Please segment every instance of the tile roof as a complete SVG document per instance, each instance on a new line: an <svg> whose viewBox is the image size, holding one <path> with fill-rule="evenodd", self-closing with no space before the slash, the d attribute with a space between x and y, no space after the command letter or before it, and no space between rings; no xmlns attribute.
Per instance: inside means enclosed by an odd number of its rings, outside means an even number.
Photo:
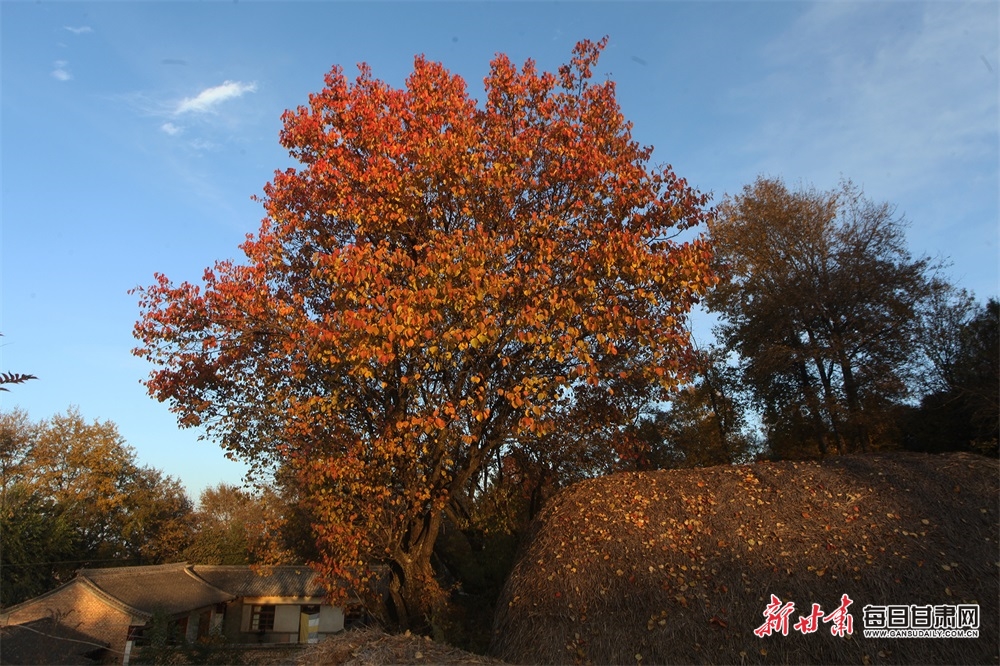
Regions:
<svg viewBox="0 0 1000 666"><path fill-rule="evenodd" d="M22 665L37 664L97 664L102 655L106 654L108 643L96 643L93 638L61 623L53 617L45 617L18 625L0 627L0 664Z"/></svg>
<svg viewBox="0 0 1000 666"><path fill-rule="evenodd" d="M318 582L316 572L305 566L282 566L260 567L258 572L247 566L230 566L196 565L191 567L195 575L203 579L213 586L226 591L236 596L255 597L290 597L294 598L321 597L326 596L326 589Z"/></svg>
<svg viewBox="0 0 1000 666"><path fill-rule="evenodd" d="M186 563L164 565L122 567L98 569L83 569L77 574L106 594L130 607L146 613L152 613L158 610L171 614L180 613L234 599L236 595L213 586L208 582L194 575Z"/></svg>

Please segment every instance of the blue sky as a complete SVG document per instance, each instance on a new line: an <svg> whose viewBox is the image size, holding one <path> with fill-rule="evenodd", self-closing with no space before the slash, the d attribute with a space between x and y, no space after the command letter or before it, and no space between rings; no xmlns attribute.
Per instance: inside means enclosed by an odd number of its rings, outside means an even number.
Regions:
<svg viewBox="0 0 1000 666"><path fill-rule="evenodd" d="M93 3L3 2L0 6L2 57L2 259L0 305L0 371L35 373L40 379L0 394L0 409L20 407L39 420L76 405L87 419L113 420L143 462L181 479L195 497L208 484L239 481L244 470L194 431L178 429L166 406L148 397L140 383L150 368L130 354L137 303L127 291L162 271L175 281L196 280L216 259L239 258L238 243L258 228L263 209L252 200L276 170L292 165L277 141L282 111L306 102L331 66L368 62L378 77L400 86L419 52L464 76L474 96L480 97L489 61L497 51L551 70L567 60L577 39L611 37L597 74L615 79L624 114L634 122L634 136L695 186L718 197L737 191L760 174L830 190L843 175L862 185L871 198L893 202L909 221L912 252L949 258L952 281L984 298L998 295L998 3L918 2L371 3L243 2Z"/></svg>

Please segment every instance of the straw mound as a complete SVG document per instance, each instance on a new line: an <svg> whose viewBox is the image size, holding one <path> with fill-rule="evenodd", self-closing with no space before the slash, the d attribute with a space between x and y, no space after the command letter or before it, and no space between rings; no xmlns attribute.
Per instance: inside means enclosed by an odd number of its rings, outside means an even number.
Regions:
<svg viewBox="0 0 1000 666"><path fill-rule="evenodd" d="M962 453L938 456L902 453L882 456L844 456L820 462L787 462L615 475L575 484L552 499L540 516L498 602L491 653L509 662L627 664L682 663L899 663L999 663L1000 522L997 460ZM864 638L862 631L865 605L952 605L967 603L980 604L979 638ZM817 603L824 613L833 613L846 593L852 601L853 635L833 636L830 623L821 623L817 632L804 635L792 626ZM787 635L756 636L772 594L795 604Z"/></svg>
<svg viewBox="0 0 1000 666"><path fill-rule="evenodd" d="M354 666L370 666L390 664L467 665L478 665L501 664L496 660L470 653L433 641L428 638L409 634L390 635L379 629L368 628L348 631L329 638L302 653L296 663L302 666L312 666L316 664Z"/></svg>

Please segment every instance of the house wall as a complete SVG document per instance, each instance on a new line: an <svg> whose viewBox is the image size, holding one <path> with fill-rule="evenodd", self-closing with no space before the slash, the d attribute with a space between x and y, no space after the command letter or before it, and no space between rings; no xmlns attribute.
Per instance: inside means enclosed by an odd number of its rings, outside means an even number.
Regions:
<svg viewBox="0 0 1000 666"><path fill-rule="evenodd" d="M227 636L239 643L297 643L299 639L299 624L302 606L320 605L320 618L319 635L326 635L336 633L344 629L344 615L342 609L322 603L322 599L293 599L274 597L267 598L243 598L232 602L227 606L224 622L224 631ZM250 630L253 605L275 605L274 631L259 633Z"/></svg>
<svg viewBox="0 0 1000 666"><path fill-rule="evenodd" d="M130 624L144 624L145 618L134 618L129 614L110 606L106 602L80 583L73 582L68 585L49 594L15 607L13 612L5 613L0 617L3 624L15 625L46 617L54 617L62 624L90 637L99 645L110 644L110 649L115 651L120 658L124 650Z"/></svg>
<svg viewBox="0 0 1000 666"><path fill-rule="evenodd" d="M344 619L344 613L342 608L324 605L320 607L320 622L319 631L321 634L330 633L335 633L341 631L345 628Z"/></svg>
<svg viewBox="0 0 1000 666"><path fill-rule="evenodd" d="M227 603L222 625L224 635L234 640L239 639L240 642L253 642L241 639L242 627L249 624L249 617L250 609L244 605L240 599ZM244 613L247 619L244 622Z"/></svg>
<svg viewBox="0 0 1000 666"><path fill-rule="evenodd" d="M275 610L274 633L285 633L289 634L294 633L297 641L299 627L300 605L276 605Z"/></svg>

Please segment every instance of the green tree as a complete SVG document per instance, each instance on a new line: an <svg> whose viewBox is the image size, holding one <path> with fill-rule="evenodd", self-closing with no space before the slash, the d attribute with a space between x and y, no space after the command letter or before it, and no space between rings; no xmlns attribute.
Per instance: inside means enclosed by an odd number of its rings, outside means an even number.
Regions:
<svg viewBox="0 0 1000 666"><path fill-rule="evenodd" d="M960 352L954 364L948 368L949 386L968 407L977 430L976 447L997 454L997 444L1000 437L1000 301L992 297L985 305L977 307L969 325L962 330Z"/></svg>
<svg viewBox="0 0 1000 666"><path fill-rule="evenodd" d="M37 437L39 426L31 420L27 412L18 409L7 411L0 411L0 502L4 501L8 489L32 477L30 458L33 443Z"/></svg>
<svg viewBox="0 0 1000 666"><path fill-rule="evenodd" d="M183 560L184 553L194 534L194 519L192 503L180 481L162 474L159 470L146 466L135 468L127 479L123 480L122 490L127 496L123 504L122 521L119 527L123 554L128 561L137 564L152 564Z"/></svg>
<svg viewBox="0 0 1000 666"><path fill-rule="evenodd" d="M46 592L68 575L65 562L75 558L73 531L55 503L22 483L15 483L4 487L3 498L0 504L0 587L0 606L6 607Z"/></svg>
<svg viewBox="0 0 1000 666"><path fill-rule="evenodd" d="M710 307L723 318L717 330L726 348L740 355L742 378L759 402L773 455L824 454L870 450L894 441L892 430L894 409L915 390L921 308L944 285L935 278L935 266L928 257L912 257L905 245L905 220L888 204L871 201L849 181L828 193L811 189L789 190L781 180L761 178L738 194L726 197L710 225L718 269L726 278L709 299Z"/></svg>
<svg viewBox="0 0 1000 666"><path fill-rule="evenodd" d="M190 539L189 517L193 507L179 483L155 470L138 465L134 451L119 433L116 425L109 421L88 423L75 408L43 422L30 449L30 486L56 503L76 532L76 543L81 559L141 564L169 561L178 557Z"/></svg>
<svg viewBox="0 0 1000 666"><path fill-rule="evenodd" d="M0 606L8 606L45 592L69 575L65 561L75 558L73 530L52 498L42 493L32 485L32 446L39 432L39 426L22 410L0 412Z"/></svg>
<svg viewBox="0 0 1000 666"><path fill-rule="evenodd" d="M926 451L969 450L997 456L1000 436L1000 309L1000 302L992 298L984 304L977 304L972 296L962 291L950 290L933 302L925 315L923 348L928 360L927 391L918 408L908 409L905 418L904 447Z"/></svg>
<svg viewBox="0 0 1000 666"><path fill-rule="evenodd" d="M670 455L660 455L667 467L683 466L687 467L744 462L752 460L759 446L747 421L746 412L748 398L740 386L738 369L730 365L723 349L710 348L697 351L696 370L691 382L671 398L666 410L657 416L653 424L662 446Z"/></svg>
<svg viewBox="0 0 1000 666"><path fill-rule="evenodd" d="M12 602L13 595L38 594L71 577L74 571L87 565L152 564L178 560L191 538L191 504L180 484L157 470L137 464L134 450L129 448L112 422L86 422L76 409L40 422L32 422L24 411L0 412L0 518L3 522L3 575L4 602Z"/></svg>
<svg viewBox="0 0 1000 666"><path fill-rule="evenodd" d="M251 492L229 484L221 483L202 491L194 520L196 526L194 539L186 551L186 559L202 564L225 565L251 564L256 562L262 545L261 536L265 530L265 518L280 501L274 493L266 495Z"/></svg>
<svg viewBox="0 0 1000 666"><path fill-rule="evenodd" d="M153 612L143 631L143 644L138 651L135 660L136 664L147 664L155 666L163 666L178 663L182 648L187 648L186 638L177 622L167 613L161 610Z"/></svg>

